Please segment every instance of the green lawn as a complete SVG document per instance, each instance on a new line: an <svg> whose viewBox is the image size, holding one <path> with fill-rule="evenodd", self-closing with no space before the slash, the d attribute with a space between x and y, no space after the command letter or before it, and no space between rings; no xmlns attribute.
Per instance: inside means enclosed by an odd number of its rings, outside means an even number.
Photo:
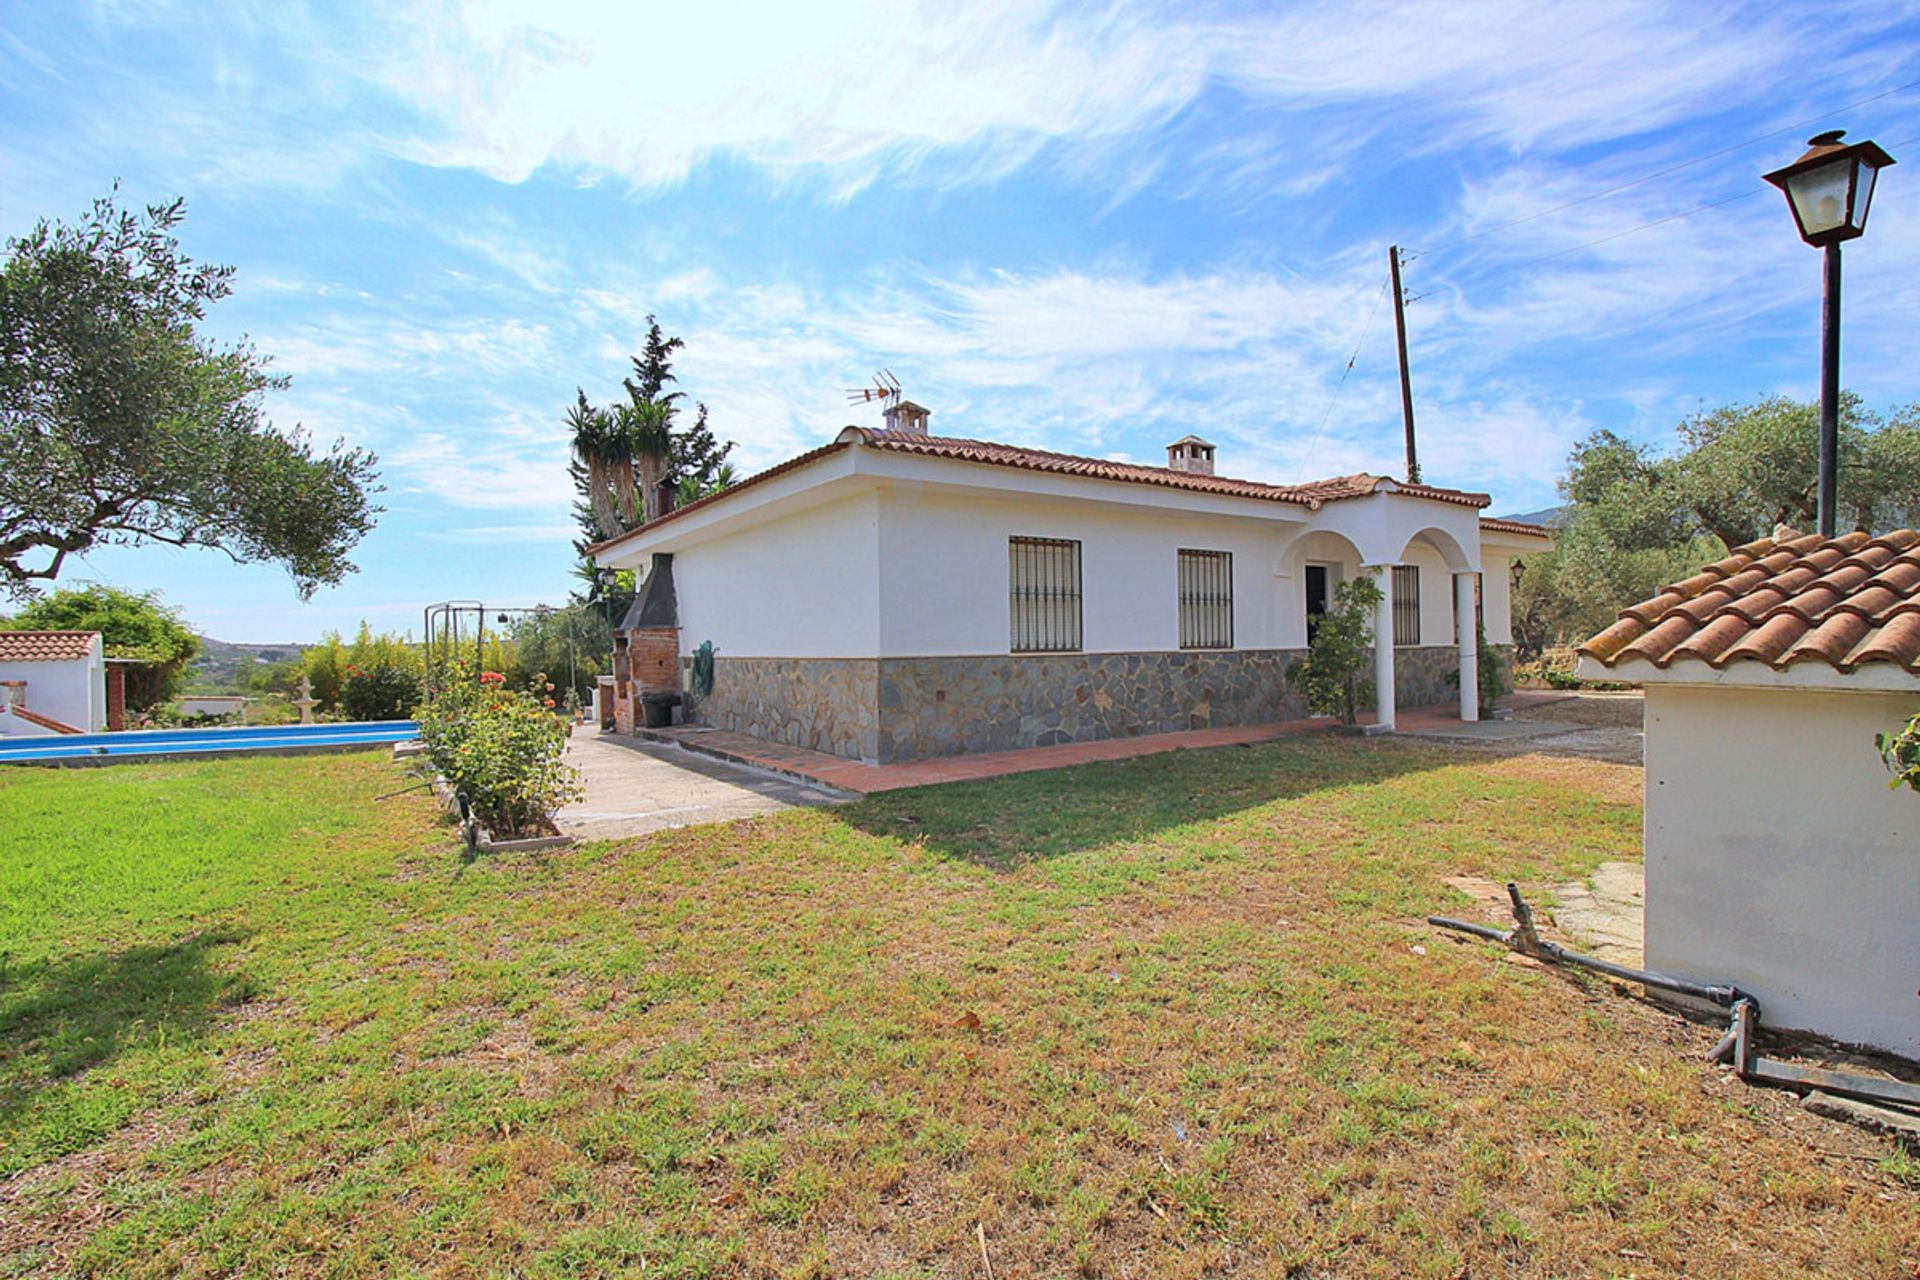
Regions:
<svg viewBox="0 0 1920 1280"><path fill-rule="evenodd" d="M1698 1059L1716 1035L1588 980L1505 962L1495 948L1450 942L1419 917L1466 907L1443 874L1555 884L1639 847L1638 770L1583 762L1453 757L1398 744L1319 740L1171 755L913 792L615 845L466 862L422 795L374 799L411 781L377 754L0 773L0 1275L983 1277L982 1237L997 1276L1910 1275L1920 1260L1920 1167L1890 1147L1725 1079Z"/></svg>

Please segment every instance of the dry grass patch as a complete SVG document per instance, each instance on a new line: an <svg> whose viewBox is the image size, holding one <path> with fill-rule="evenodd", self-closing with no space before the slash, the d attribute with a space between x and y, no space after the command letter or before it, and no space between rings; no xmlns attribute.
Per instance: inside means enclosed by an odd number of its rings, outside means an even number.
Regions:
<svg viewBox="0 0 1920 1280"><path fill-rule="evenodd" d="M228 854L171 889L176 908L108 928L16 910L0 1020L6 1042L0 1245L17 1274L980 1276L980 1231L999 1276L1904 1275L1920 1256L1920 1190L1893 1149L1716 1076L1697 1060L1714 1033L1581 979L1505 963L1493 949L1447 941L1418 920L1466 901L1442 876L1555 884L1638 849L1638 771L1588 762L1455 756L1394 744L1328 740L1172 755L913 792L546 856L460 864L424 805L366 806L394 775L376 759L245 763L258 772L154 771L147 790L281 789L300 766L308 803L346 814ZM67 963L222 930L198 1017L123 1026L106 1058L59 1058L57 1019L23 1016ZM129 1120L50 1142L47 1111L124 1093ZM60 783L7 775L0 805L24 796L57 823ZM96 773L110 794L137 771Z"/></svg>

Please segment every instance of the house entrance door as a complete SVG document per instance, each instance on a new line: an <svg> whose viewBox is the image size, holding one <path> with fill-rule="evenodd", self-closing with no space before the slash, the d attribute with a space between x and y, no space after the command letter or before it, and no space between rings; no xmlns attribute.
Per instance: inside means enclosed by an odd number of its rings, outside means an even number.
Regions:
<svg viewBox="0 0 1920 1280"><path fill-rule="evenodd" d="M1308 642L1312 641L1320 619L1327 611L1330 601L1330 581L1329 566L1322 564L1307 564L1305 568L1305 609Z"/></svg>

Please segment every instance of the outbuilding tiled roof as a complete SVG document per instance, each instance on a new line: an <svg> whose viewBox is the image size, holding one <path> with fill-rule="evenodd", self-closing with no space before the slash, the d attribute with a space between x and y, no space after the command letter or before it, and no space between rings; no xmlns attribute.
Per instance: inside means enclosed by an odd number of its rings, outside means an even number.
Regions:
<svg viewBox="0 0 1920 1280"><path fill-rule="evenodd" d="M1886 663L1920 675L1920 533L1903 529L1877 538L1858 532L1831 539L1784 530L1774 537L1743 545L1703 571L1622 612L1615 623L1577 650L1609 667L1640 659L1663 669L1681 660L1699 660L1721 670L1736 662L1759 662L1782 672L1801 662L1818 662L1847 673L1867 664Z"/></svg>
<svg viewBox="0 0 1920 1280"><path fill-rule="evenodd" d="M89 656L99 633L91 631L64 630L44 631L18 630L0 630L0 662L38 662L84 660Z"/></svg>

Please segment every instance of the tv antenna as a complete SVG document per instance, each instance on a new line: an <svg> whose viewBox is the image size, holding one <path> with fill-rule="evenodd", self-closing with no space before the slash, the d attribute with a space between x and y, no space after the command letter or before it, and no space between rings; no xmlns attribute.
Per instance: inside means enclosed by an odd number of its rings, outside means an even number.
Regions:
<svg viewBox="0 0 1920 1280"><path fill-rule="evenodd" d="M890 408L899 403L904 397L902 386L889 369L882 369L874 375L873 386L847 390L848 404L864 404L878 400Z"/></svg>

